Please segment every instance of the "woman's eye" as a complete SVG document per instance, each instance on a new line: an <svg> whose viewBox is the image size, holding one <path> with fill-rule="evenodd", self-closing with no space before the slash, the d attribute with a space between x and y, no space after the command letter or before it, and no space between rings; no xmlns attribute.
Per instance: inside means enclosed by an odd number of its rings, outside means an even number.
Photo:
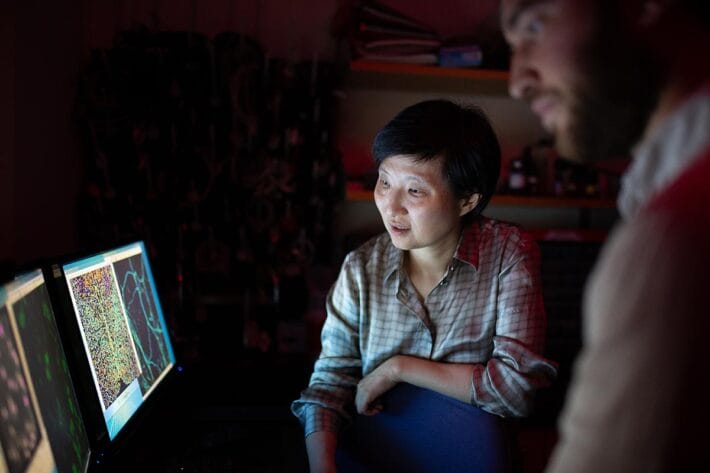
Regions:
<svg viewBox="0 0 710 473"><path fill-rule="evenodd" d="M381 188L389 188L389 183L386 179L382 178L379 179L379 180Z"/></svg>
<svg viewBox="0 0 710 473"><path fill-rule="evenodd" d="M418 197L424 194L423 193L421 190L413 188L410 188L409 191L410 194L417 197Z"/></svg>

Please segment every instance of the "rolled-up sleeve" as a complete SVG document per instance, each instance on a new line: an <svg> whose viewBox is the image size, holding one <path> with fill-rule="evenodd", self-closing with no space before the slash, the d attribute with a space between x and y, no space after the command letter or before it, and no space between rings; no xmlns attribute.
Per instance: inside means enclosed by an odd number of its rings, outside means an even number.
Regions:
<svg viewBox="0 0 710 473"><path fill-rule="evenodd" d="M484 364L475 365L471 383L472 391L472 403L491 413L503 416L525 416L530 414L534 390L549 385L556 375L556 364L542 356L546 326L546 319L543 300L540 273L540 251L532 237L524 232L516 232L507 239L503 250L497 284L497 292L494 296L497 315L491 358Z"/></svg>
<svg viewBox="0 0 710 473"><path fill-rule="evenodd" d="M359 346L359 295L357 276L352 267L351 257L347 257L343 264L339 277L329 293L326 303L327 316L321 334L321 353L315 364L308 388L302 392L300 398L292 403L291 410L301 421L306 436L317 431L327 431L338 432L344 423L349 422L353 415L353 402L356 386L362 376L362 364Z"/></svg>

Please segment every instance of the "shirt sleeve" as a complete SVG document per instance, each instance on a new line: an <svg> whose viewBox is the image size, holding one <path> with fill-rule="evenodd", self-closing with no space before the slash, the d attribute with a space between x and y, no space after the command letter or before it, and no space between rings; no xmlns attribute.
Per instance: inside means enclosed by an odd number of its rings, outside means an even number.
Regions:
<svg viewBox="0 0 710 473"><path fill-rule="evenodd" d="M301 394L300 398L292 403L291 409L303 425L305 436L317 431L327 431L338 432L343 425L351 421L354 411L353 401L357 384L362 377L362 364L359 346L359 296L357 276L352 259L349 255L345 261L336 282L330 291L326 301L327 316L321 334L321 353L315 364L308 387Z"/></svg>
<svg viewBox="0 0 710 473"><path fill-rule="evenodd" d="M556 375L556 364L542 356L546 326L546 318L541 287L539 247L529 234L515 232L507 239L504 246L498 282L496 332L493 339L493 351L487 363L475 365L472 380L472 403L489 412L506 417L515 416L520 417L530 414L534 390L549 385Z"/></svg>
<svg viewBox="0 0 710 473"><path fill-rule="evenodd" d="M707 431L710 421L707 406L707 335L710 329L707 304L708 290L707 270L710 264L710 252L706 250L710 234L710 218L706 214L680 224L677 218L645 218L619 228L606 245L588 285L584 301L584 347L575 365L574 376L560 420L560 439L548 465L548 472L606 472L697 471L707 458ZM691 211L697 214L708 210L693 201Z"/></svg>

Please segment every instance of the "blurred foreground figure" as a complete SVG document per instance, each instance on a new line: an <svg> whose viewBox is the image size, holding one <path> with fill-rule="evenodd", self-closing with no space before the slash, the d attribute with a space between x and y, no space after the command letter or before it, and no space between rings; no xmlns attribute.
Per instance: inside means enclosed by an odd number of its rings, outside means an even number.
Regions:
<svg viewBox="0 0 710 473"><path fill-rule="evenodd" d="M613 232L587 285L584 303L584 344L561 420L561 438L547 469L553 472L654 472L707 470L706 433L710 425L707 402L710 397L706 382L710 307L710 209L710 89L708 51L710 47L707 1L665 1L503 0L502 29L512 49L510 93L527 101L556 141L560 153L580 162L632 154L633 160L624 177L618 204L623 220Z"/></svg>

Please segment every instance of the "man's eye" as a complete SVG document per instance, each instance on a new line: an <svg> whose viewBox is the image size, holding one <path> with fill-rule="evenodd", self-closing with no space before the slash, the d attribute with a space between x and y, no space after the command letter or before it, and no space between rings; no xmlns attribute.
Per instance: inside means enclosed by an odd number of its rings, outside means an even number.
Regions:
<svg viewBox="0 0 710 473"><path fill-rule="evenodd" d="M525 13L520 20L520 31L527 36L538 36L543 32L545 25L545 21L547 16L543 10L544 9L537 9Z"/></svg>
<svg viewBox="0 0 710 473"><path fill-rule="evenodd" d="M380 178L380 183L381 187L386 188L390 187L389 186L389 182L386 179Z"/></svg>
<svg viewBox="0 0 710 473"><path fill-rule="evenodd" d="M543 32L544 25L542 19L536 16L525 23L523 31L528 35L534 35L536 36Z"/></svg>
<svg viewBox="0 0 710 473"><path fill-rule="evenodd" d="M423 195L423 192L421 190L413 188L410 188L409 191L410 194L414 196L418 197Z"/></svg>

